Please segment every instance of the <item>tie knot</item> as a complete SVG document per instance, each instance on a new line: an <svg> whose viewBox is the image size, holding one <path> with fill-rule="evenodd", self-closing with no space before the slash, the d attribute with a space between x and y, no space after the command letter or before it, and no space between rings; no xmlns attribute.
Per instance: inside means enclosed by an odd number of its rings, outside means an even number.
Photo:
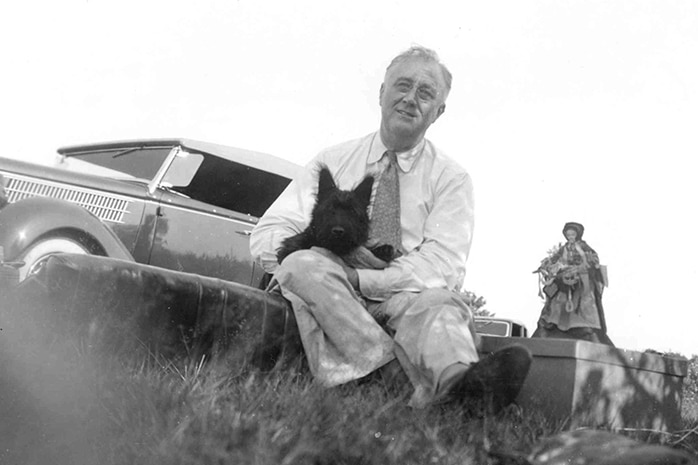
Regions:
<svg viewBox="0 0 698 465"><path fill-rule="evenodd" d="M385 157L387 157L388 163L388 165L397 165L397 156L395 152L391 151L386 151L385 153Z"/></svg>

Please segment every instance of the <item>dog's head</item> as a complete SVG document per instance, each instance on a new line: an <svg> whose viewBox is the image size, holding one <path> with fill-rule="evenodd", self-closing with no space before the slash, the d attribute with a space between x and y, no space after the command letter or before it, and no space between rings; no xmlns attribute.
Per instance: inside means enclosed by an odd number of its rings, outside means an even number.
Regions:
<svg viewBox="0 0 698 465"><path fill-rule="evenodd" d="M327 167L323 165L319 168L318 179L318 191L310 226L318 242L318 246L326 248L339 255L343 255L368 241L369 221L367 210L370 202L374 177L366 176L353 190L342 190L338 188L331 173Z"/></svg>

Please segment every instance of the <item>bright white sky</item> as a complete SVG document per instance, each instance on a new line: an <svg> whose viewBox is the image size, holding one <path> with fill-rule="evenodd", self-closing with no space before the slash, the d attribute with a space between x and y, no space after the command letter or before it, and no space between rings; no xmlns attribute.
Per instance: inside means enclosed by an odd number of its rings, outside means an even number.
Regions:
<svg viewBox="0 0 698 465"><path fill-rule="evenodd" d="M4 8L0 30L1 71L0 102L4 155L49 163L58 145L146 137L186 137L262 151L303 163L324 147L377 130L379 120L378 91L385 68L392 57L415 42L436 49L455 75L447 110L427 136L469 170L476 188L476 230L465 287L487 298L487 308L498 315L518 318L533 330L541 308L534 270L549 248L563 240L561 229L566 220L585 224L585 238L609 268L610 284L604 299L610 336L621 348L670 350L689 355L698 353L694 331L698 324L698 262L696 201L698 189L693 170L698 147L698 3L691 0L560 1L320 1L201 0L197 2L128 0L47 0L36 2L13 2Z"/></svg>

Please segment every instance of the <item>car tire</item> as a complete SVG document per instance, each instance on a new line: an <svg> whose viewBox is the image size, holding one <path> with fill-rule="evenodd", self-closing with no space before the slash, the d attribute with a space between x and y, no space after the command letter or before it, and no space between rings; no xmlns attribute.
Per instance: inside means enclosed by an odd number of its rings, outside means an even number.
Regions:
<svg viewBox="0 0 698 465"><path fill-rule="evenodd" d="M34 243L27 248L17 260L25 263L19 269L19 280L22 281L27 277L38 273L51 255L58 253L89 254L88 249L81 244L71 239L62 237L55 237L40 240Z"/></svg>

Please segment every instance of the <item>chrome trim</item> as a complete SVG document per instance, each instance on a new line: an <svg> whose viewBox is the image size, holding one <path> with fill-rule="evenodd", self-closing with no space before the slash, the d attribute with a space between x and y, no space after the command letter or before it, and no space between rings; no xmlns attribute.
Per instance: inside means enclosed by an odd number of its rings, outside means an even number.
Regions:
<svg viewBox="0 0 698 465"><path fill-rule="evenodd" d="M148 184L147 189L149 196L154 196L157 189L160 185L166 173L177 156L181 150L182 150L180 146L174 146L171 150L160 168L152 180Z"/></svg>
<svg viewBox="0 0 698 465"><path fill-rule="evenodd" d="M253 226L260 220L253 216L248 216L247 220L244 220L221 215L216 215L215 212L211 213L184 207L177 206L165 201L159 202L152 200L145 202L162 208L175 209L190 213L202 215L214 218L232 221L244 225Z"/></svg>
<svg viewBox="0 0 698 465"><path fill-rule="evenodd" d="M63 184L10 173L6 173L7 182L6 189L8 200L14 202L33 197L48 197L60 199L79 205L91 212L103 221L122 224L124 215L129 212L130 199L112 194L106 194L97 190L71 186L69 187Z"/></svg>

